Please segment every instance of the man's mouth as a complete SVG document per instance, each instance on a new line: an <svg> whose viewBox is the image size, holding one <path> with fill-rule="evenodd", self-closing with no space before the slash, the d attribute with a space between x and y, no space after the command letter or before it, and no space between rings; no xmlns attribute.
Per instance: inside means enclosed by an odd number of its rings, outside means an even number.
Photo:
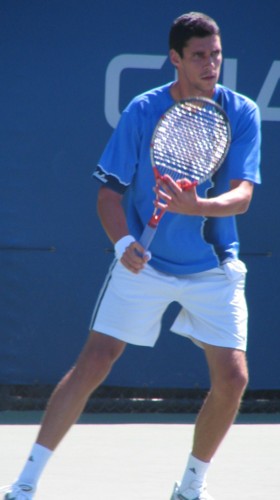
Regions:
<svg viewBox="0 0 280 500"><path fill-rule="evenodd" d="M216 75L214 74L204 74L206 75L202 75L201 78L204 80L211 80L216 79Z"/></svg>

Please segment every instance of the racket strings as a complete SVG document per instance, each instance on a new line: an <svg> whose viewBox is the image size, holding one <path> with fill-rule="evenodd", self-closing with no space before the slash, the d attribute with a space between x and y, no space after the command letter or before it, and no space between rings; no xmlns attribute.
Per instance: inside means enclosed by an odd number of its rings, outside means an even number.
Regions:
<svg viewBox="0 0 280 500"><path fill-rule="evenodd" d="M153 147L154 162L161 175L165 173L170 173L175 180L183 175L192 180L200 182L214 172L216 167L218 167L226 151L228 142L228 129L223 114L210 106L199 107L189 103L182 103L182 106L177 106L163 118L158 128Z"/></svg>

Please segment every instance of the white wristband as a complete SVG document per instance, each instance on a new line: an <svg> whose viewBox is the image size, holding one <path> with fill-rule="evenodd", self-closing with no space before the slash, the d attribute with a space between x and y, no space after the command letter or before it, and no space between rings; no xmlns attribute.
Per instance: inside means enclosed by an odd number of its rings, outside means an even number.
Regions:
<svg viewBox="0 0 280 500"><path fill-rule="evenodd" d="M131 243L136 241L134 237L131 235L126 235L116 242L114 246L115 254L115 255L117 259L121 259L122 256L126 249Z"/></svg>

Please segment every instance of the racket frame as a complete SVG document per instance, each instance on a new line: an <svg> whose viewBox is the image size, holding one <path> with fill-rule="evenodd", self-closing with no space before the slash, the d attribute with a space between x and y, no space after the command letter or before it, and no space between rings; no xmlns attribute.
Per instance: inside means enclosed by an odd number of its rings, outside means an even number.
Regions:
<svg viewBox="0 0 280 500"><path fill-rule="evenodd" d="M218 170L224 161L229 149L231 141L231 132L230 123L227 115L223 108L214 100L204 97L191 97L189 98L178 101L168 108L158 121L153 133L150 146L150 158L155 179L155 181L162 177L156 165L154 158L154 145L158 130L162 124L166 116L172 109L184 104L185 103L192 103L196 104L201 103L216 108L221 115L223 116L225 125L227 130L227 141L223 153L213 169L202 177L182 187L183 190L189 190L211 178ZM147 250L153 239L159 223L166 210L164 209L159 210L155 208L150 219L144 229L139 241L142 246ZM182 173L182 180L184 177Z"/></svg>

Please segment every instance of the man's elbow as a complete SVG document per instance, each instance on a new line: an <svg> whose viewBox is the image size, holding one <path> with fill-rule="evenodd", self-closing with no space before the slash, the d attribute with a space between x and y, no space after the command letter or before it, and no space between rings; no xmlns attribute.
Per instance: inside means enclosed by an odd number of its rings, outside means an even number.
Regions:
<svg viewBox="0 0 280 500"><path fill-rule="evenodd" d="M251 193L241 199L238 209L238 214L245 214L248 210L249 209L252 197Z"/></svg>

